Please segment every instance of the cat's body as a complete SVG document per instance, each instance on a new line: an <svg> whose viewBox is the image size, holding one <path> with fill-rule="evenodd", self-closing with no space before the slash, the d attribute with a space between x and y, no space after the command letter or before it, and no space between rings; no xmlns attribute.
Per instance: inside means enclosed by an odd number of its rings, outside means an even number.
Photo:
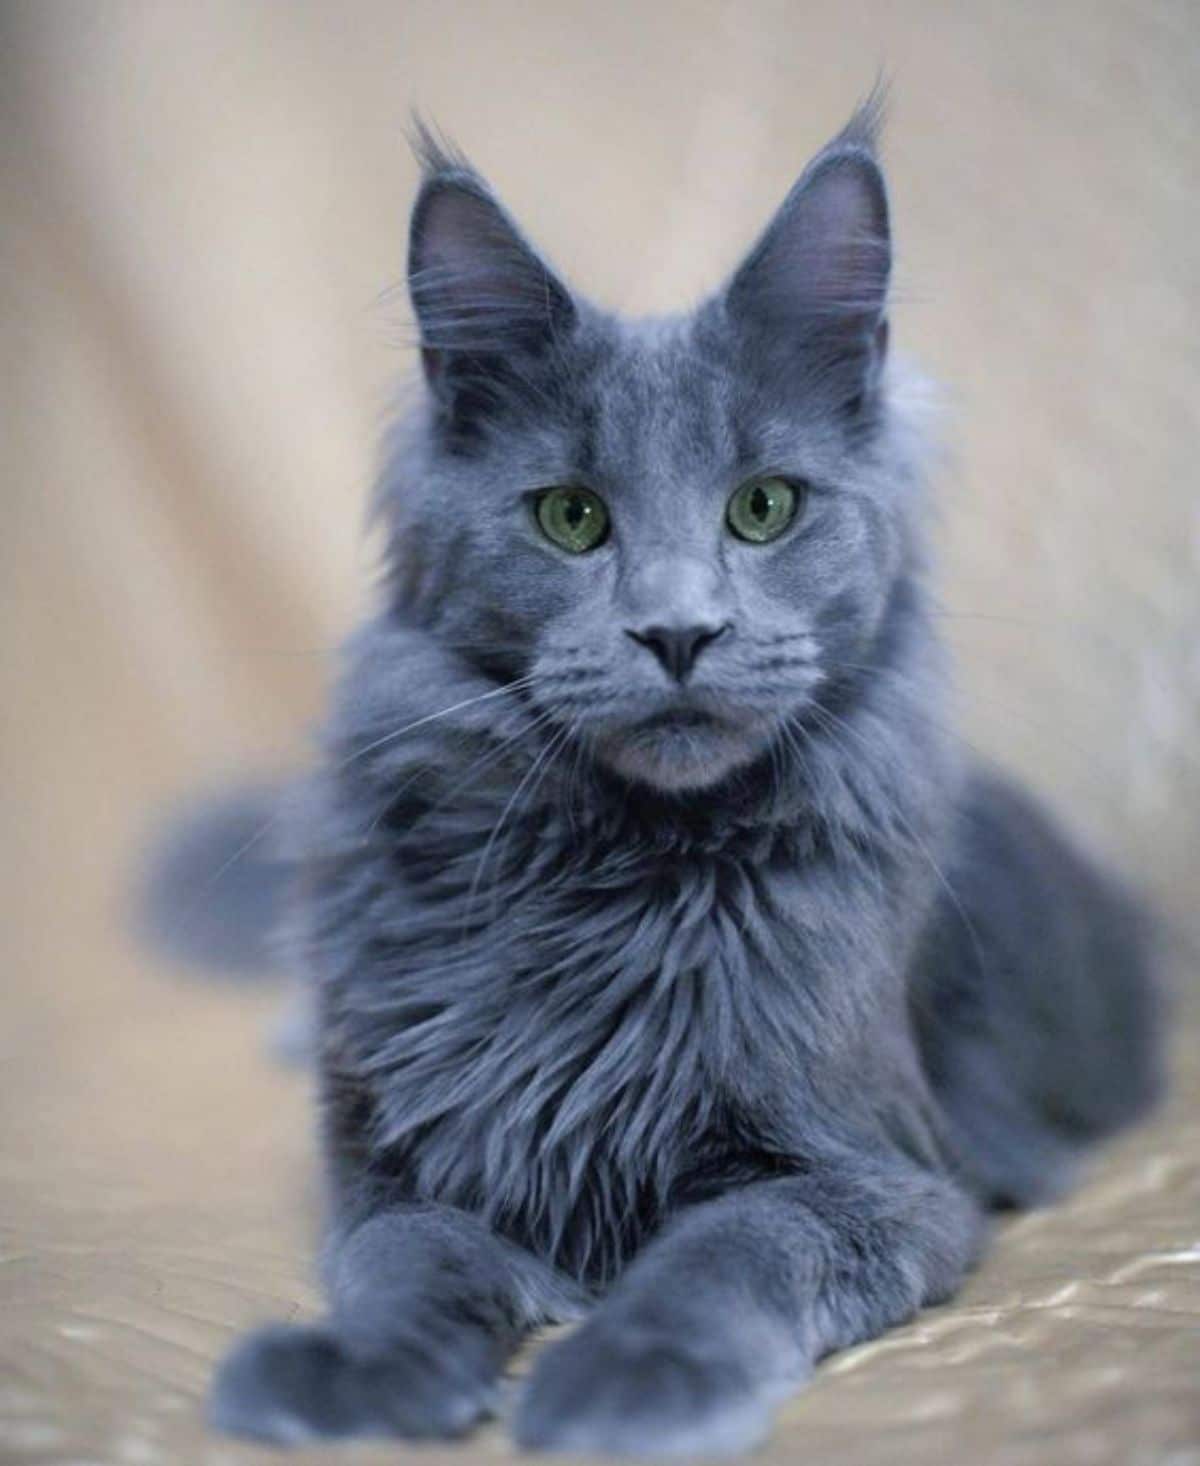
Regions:
<svg viewBox="0 0 1200 1466"><path fill-rule="evenodd" d="M919 441L897 369L885 365L886 211L867 118L859 118L814 164L725 294L683 321L626 326L585 308L532 256L473 173L435 150L414 221L412 277L431 393L394 449L380 504L393 532L387 604L353 640L301 829L304 867L293 931L318 995L318 1057L330 1197L329 1324L257 1335L235 1351L218 1380L214 1415L225 1428L277 1439L370 1431L454 1435L489 1408L506 1353L535 1323L596 1311L540 1359L516 1412L517 1437L528 1446L643 1451L734 1450L761 1435L772 1404L828 1350L868 1337L952 1292L977 1254L987 1207L1038 1201L1061 1186L1081 1145L1141 1113L1157 1087L1154 1012L1141 915L1010 787L964 761L944 707L944 669L926 602ZM579 482L562 520L544 520L545 485Z"/></svg>

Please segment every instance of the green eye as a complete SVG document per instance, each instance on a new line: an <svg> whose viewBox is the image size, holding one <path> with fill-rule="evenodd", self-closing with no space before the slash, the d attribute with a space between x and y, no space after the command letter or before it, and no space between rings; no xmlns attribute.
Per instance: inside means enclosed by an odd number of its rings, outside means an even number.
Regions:
<svg viewBox="0 0 1200 1466"><path fill-rule="evenodd" d="M568 553L581 554L598 547L608 536L609 518L605 503L590 490L568 486L547 489L536 499L535 512L538 525L549 540Z"/></svg>
<svg viewBox="0 0 1200 1466"><path fill-rule="evenodd" d="M795 518L801 503L801 488L779 476L752 480L741 486L729 500L726 517L730 530L740 538L753 543L762 544L777 538Z"/></svg>

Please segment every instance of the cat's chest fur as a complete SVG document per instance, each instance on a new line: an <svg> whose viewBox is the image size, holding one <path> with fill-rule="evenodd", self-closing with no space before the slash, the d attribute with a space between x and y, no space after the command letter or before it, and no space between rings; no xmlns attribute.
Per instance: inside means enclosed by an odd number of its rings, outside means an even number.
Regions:
<svg viewBox="0 0 1200 1466"><path fill-rule="evenodd" d="M796 872L804 868L803 839L794 831L667 850L633 837L580 842L578 831L531 821L514 829L508 847L488 852L494 868L480 874L478 849L462 863L426 829L399 858L413 899L391 926L396 948L391 979L371 993L371 1021L346 1020L356 1068L369 1079L377 1142L402 1168L416 1194L482 1212L497 1226L583 1274L612 1272L697 1170L726 1164L737 1133L751 1150L769 1150L770 1138L753 1131L754 1095L769 1087L776 1110L803 1048L804 1000L796 969L804 919Z"/></svg>

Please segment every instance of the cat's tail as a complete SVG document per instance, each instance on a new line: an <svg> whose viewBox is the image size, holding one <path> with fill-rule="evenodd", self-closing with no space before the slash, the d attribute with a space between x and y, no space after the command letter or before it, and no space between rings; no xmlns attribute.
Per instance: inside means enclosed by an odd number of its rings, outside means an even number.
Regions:
<svg viewBox="0 0 1200 1466"><path fill-rule="evenodd" d="M166 819L144 853L136 885L134 918L139 935L155 950L170 960L220 976L242 979L273 975L282 969L274 945L291 876L291 866L280 850L279 829L286 791L282 786L243 787L189 803Z"/></svg>

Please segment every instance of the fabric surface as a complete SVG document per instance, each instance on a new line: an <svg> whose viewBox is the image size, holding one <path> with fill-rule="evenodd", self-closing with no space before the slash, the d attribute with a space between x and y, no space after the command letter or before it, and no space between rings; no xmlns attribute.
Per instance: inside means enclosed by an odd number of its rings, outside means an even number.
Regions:
<svg viewBox="0 0 1200 1466"><path fill-rule="evenodd" d="M413 362L401 280L406 213L416 175L402 136L413 103L455 135L567 276L606 303L641 312L685 304L720 281L815 149L886 64L896 100L886 147L900 258L894 337L943 383L948 451L938 474L945 626L960 662L964 721L974 745L1023 775L1099 851L1142 882L1194 944L1200 825L1200 519L1197 514L1200 24L1192 0L969 4L630 3L142 4L26 0L0 11L0 677L0 892L6 1015L0 1027L0 1460L239 1463L258 1454L207 1434L200 1407L212 1362L244 1325L316 1308L310 1260L317 1208L304 1077L272 1067L266 1040L280 997L192 983L154 963L122 934L121 906L136 853L163 803L185 791L301 764L336 642L369 592L375 561L361 524L379 433ZM996 1247L958 1301L830 1363L786 1412L766 1459L841 1462L1200 1463L1200 1074L1195 966L1184 951L1175 1033L1176 1086L1161 1118L1107 1151L1064 1205L1002 1224ZM422 1452L426 1462L507 1452L494 1428L463 1448ZM405 1458L394 1445L352 1457Z"/></svg>

